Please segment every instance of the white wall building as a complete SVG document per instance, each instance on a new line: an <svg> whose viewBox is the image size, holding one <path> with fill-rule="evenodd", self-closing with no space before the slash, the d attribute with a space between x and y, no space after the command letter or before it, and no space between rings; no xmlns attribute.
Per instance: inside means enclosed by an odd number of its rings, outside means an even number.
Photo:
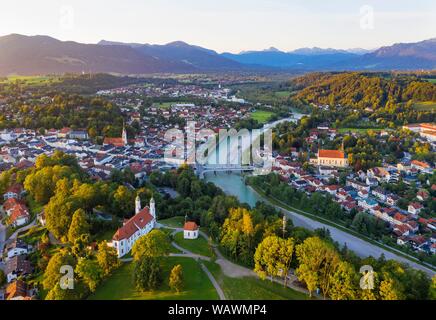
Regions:
<svg viewBox="0 0 436 320"><path fill-rule="evenodd" d="M199 235L199 229L198 225L194 222L186 222L184 226L184 239L197 239Z"/></svg>
<svg viewBox="0 0 436 320"><path fill-rule="evenodd" d="M126 222L125 222L123 226L117 230L113 237L111 245L113 247L117 250L118 256L120 258L129 253L133 246L136 241L142 236L146 235L154 228L156 223L156 219L155 202L153 198L150 201L149 207L141 208L141 203L138 195L135 201L135 215Z"/></svg>

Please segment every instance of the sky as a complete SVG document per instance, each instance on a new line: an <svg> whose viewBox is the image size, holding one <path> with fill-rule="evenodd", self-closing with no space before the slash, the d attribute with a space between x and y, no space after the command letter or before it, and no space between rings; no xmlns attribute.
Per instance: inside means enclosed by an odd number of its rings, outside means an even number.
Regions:
<svg viewBox="0 0 436 320"><path fill-rule="evenodd" d="M372 49L399 42L414 42L436 37L436 0L430 0L173 0L14 0L0 2L0 36L15 33L30 35L48 35L61 40L70 40L88 43L96 43L102 39L114 41L162 44L174 41L183 41L215 50L219 52L239 52L245 50L260 50L272 47L287 51L303 47L315 47L344 49L353 48L363 48Z"/></svg>

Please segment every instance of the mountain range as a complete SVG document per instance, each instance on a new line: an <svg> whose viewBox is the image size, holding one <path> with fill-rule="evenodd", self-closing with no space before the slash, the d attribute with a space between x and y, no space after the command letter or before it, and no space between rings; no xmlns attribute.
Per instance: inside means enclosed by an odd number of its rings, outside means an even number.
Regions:
<svg viewBox="0 0 436 320"><path fill-rule="evenodd" d="M61 41L48 36L28 36L12 34L0 38L0 75L29 75L95 72L123 74L180 73L235 71L290 71L294 70L307 71L360 70L401 70L436 69L436 38L414 43L400 43L384 47L371 51L359 48L347 50L312 48L303 48L288 52L281 51L273 47L260 51L245 51L237 54L231 53L217 53L216 51L178 41L162 45L114 42L103 40L96 44L86 44L70 41Z"/></svg>

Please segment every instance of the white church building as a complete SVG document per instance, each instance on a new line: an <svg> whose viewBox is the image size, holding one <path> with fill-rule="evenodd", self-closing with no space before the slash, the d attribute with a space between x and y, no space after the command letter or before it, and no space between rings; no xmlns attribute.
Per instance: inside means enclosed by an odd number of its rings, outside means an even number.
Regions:
<svg viewBox="0 0 436 320"><path fill-rule="evenodd" d="M147 234L155 227L156 221L156 217L155 202L153 198L150 201L149 207L142 208L139 196L137 196L135 202L135 215L123 224L123 226L117 230L112 239L111 246L117 250L118 256L120 258L129 253L136 241L142 236Z"/></svg>

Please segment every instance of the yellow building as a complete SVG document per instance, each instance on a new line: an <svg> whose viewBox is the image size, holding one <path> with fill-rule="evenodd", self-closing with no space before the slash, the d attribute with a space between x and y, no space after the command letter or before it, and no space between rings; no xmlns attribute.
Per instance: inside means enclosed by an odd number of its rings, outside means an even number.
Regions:
<svg viewBox="0 0 436 320"><path fill-rule="evenodd" d="M310 159L310 163L314 165L320 166L339 167L348 167L349 163L347 158L344 153L344 152L337 150L319 150L317 156L318 157L314 159Z"/></svg>

